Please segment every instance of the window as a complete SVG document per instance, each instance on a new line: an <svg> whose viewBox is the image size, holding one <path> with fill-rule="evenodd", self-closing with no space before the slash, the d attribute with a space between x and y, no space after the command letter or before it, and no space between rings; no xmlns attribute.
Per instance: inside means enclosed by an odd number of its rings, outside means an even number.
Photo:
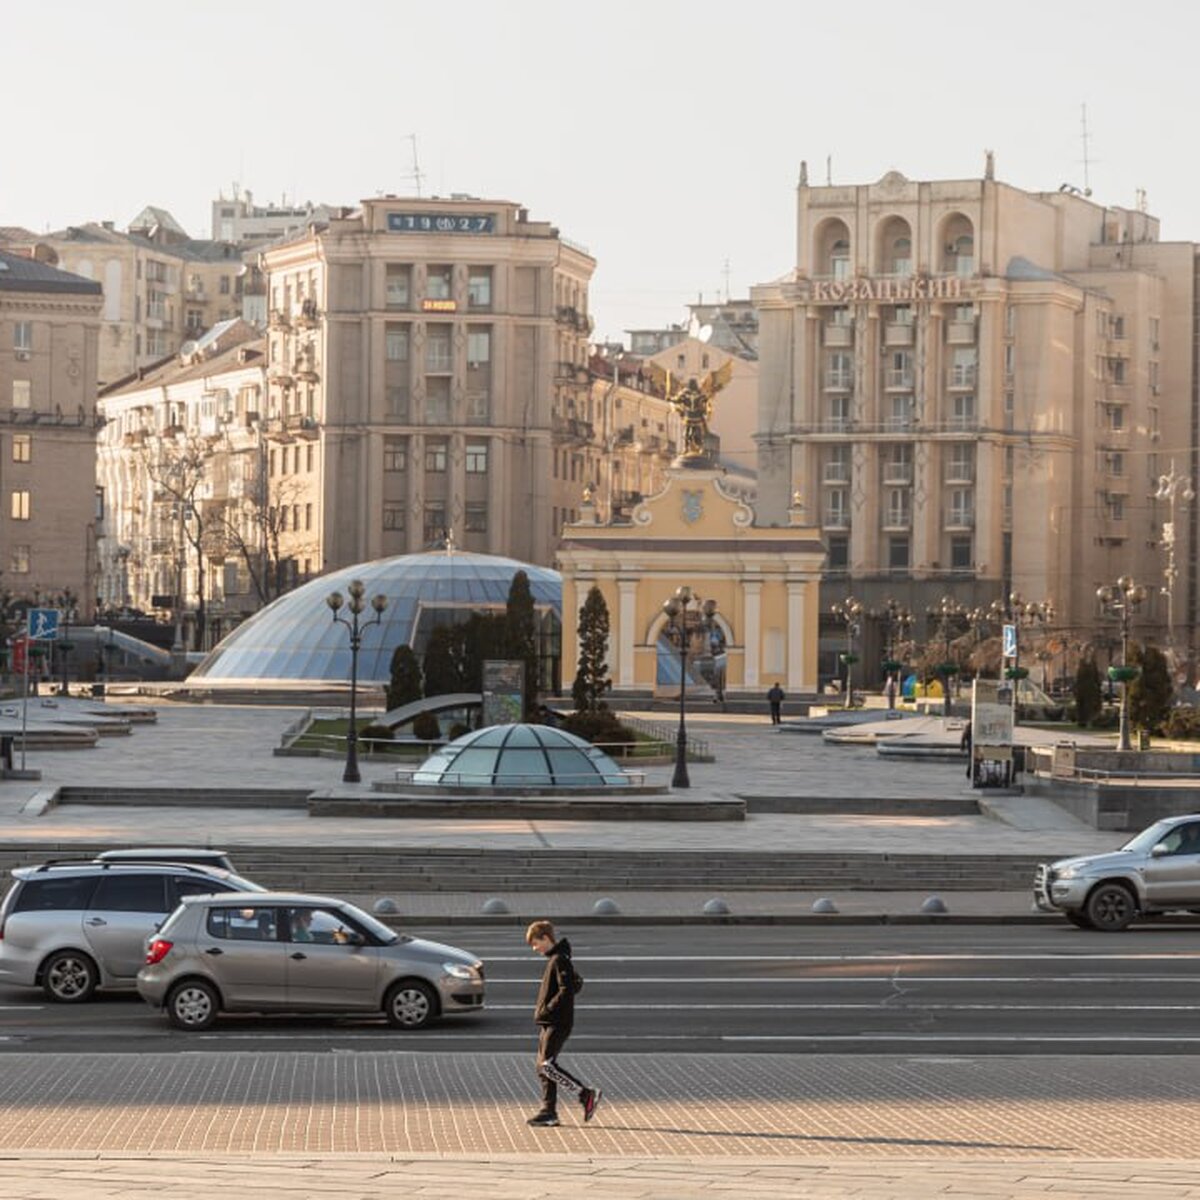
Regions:
<svg viewBox="0 0 1200 1200"><path fill-rule="evenodd" d="M451 330L449 325L430 325L427 330L426 353L426 372L450 372L452 360Z"/></svg>
<svg viewBox="0 0 1200 1200"><path fill-rule="evenodd" d="M165 892L165 875L130 874L126 875L107 875L100 880L90 906L93 911L98 910L114 912L163 913L167 911Z"/></svg>
<svg viewBox="0 0 1200 1200"><path fill-rule="evenodd" d="M1109 430L1119 430L1125 428L1125 411L1123 405L1112 404L1107 406L1108 426Z"/></svg>
<svg viewBox="0 0 1200 1200"><path fill-rule="evenodd" d="M1123 315L1117 315L1112 318L1111 327L1111 336L1115 339L1124 339L1126 335L1125 332L1125 319Z"/></svg>
<svg viewBox="0 0 1200 1200"><path fill-rule="evenodd" d="M361 945L365 938L343 915L330 910L297 908L288 910L285 919L285 929L291 942L310 942L315 944L347 946L353 944Z"/></svg>
<svg viewBox="0 0 1200 1200"><path fill-rule="evenodd" d="M1005 307L1005 336L1011 338L1015 336L1015 307L1010 304Z"/></svg>
<svg viewBox="0 0 1200 1200"><path fill-rule="evenodd" d="M405 506L398 502L385 502L383 510L383 530L389 532L403 532L405 528Z"/></svg>
<svg viewBox="0 0 1200 1200"><path fill-rule="evenodd" d="M850 411L850 397L846 395L832 396L827 398L827 407L828 415L826 424L828 429L835 431L844 430L851 424Z"/></svg>
<svg viewBox="0 0 1200 1200"><path fill-rule="evenodd" d="M270 452L268 460L268 472L269 476L274 477L276 473L277 456L276 452L273 448Z"/></svg>
<svg viewBox="0 0 1200 1200"><path fill-rule="evenodd" d="M913 387L913 376L912 355L906 351L893 351L889 357L889 365L887 370L886 383L887 387Z"/></svg>
<svg viewBox="0 0 1200 1200"><path fill-rule="evenodd" d="M848 242L844 240L838 240L832 245L830 257L830 273L834 279L848 279L850 272L850 255Z"/></svg>
<svg viewBox="0 0 1200 1200"><path fill-rule="evenodd" d="M961 323L972 323L975 318L974 304L966 303L954 305L953 321Z"/></svg>
<svg viewBox="0 0 1200 1200"><path fill-rule="evenodd" d="M41 912L82 910L87 908L97 881L94 876L77 876L64 878L33 879L26 882L21 886L13 903L12 912Z"/></svg>
<svg viewBox="0 0 1200 1200"><path fill-rule="evenodd" d="M1159 346L1160 320L1157 316L1149 318L1149 336L1152 350L1157 350Z"/></svg>
<svg viewBox="0 0 1200 1200"><path fill-rule="evenodd" d="M310 443L306 448L306 469L310 474L314 468L314 446Z"/></svg>
<svg viewBox="0 0 1200 1200"><path fill-rule="evenodd" d="M952 397L952 426L956 428L966 428L972 426L975 422L975 396L968 394L957 394Z"/></svg>
<svg viewBox="0 0 1200 1200"><path fill-rule="evenodd" d="M10 513L11 519L23 521L30 519L30 492L26 490L16 490L11 493L11 504Z"/></svg>
<svg viewBox="0 0 1200 1200"><path fill-rule="evenodd" d="M488 445L485 441L480 443L467 443L465 452L466 458L466 474L486 474L488 469Z"/></svg>
<svg viewBox="0 0 1200 1200"><path fill-rule="evenodd" d="M388 264L386 268L386 305L390 308L400 308L407 309L411 302L411 268L407 265Z"/></svg>
<svg viewBox="0 0 1200 1200"><path fill-rule="evenodd" d="M18 321L14 323L14 339L13 346L16 351L30 352L32 348L32 321Z"/></svg>
<svg viewBox="0 0 1200 1200"><path fill-rule="evenodd" d="M824 482L835 483L848 483L851 478L851 467L850 448L847 444L830 447L824 466L823 476Z"/></svg>
<svg viewBox="0 0 1200 1200"><path fill-rule="evenodd" d="M272 942L277 940L276 921L276 909L268 907L259 908L249 907L221 907L208 910L207 931L210 936L222 939Z"/></svg>
<svg viewBox="0 0 1200 1200"><path fill-rule="evenodd" d="M907 570L909 566L909 539L905 537L889 537L888 542L888 567L892 570Z"/></svg>
<svg viewBox="0 0 1200 1200"><path fill-rule="evenodd" d="M911 493L907 488L893 487L885 490L886 506L884 519L886 527L899 528L905 528L910 524L911 514Z"/></svg>
<svg viewBox="0 0 1200 1200"><path fill-rule="evenodd" d="M407 470L407 445L404 440L396 438L387 438L384 442L384 472L401 472Z"/></svg>
<svg viewBox="0 0 1200 1200"><path fill-rule="evenodd" d="M848 569L849 563L849 539L842 534L828 537L828 545L827 568L831 571L843 571Z"/></svg>
<svg viewBox="0 0 1200 1200"><path fill-rule="evenodd" d="M1013 476L1015 458L1015 447L1011 446L1004 446L1003 465L1003 478L1011 480Z"/></svg>
<svg viewBox="0 0 1200 1200"><path fill-rule="evenodd" d="M947 522L949 526L960 527L973 525L973 488L954 488L950 490Z"/></svg>
<svg viewBox="0 0 1200 1200"><path fill-rule="evenodd" d="M226 275L221 275L219 282L219 291L221 295L229 295L231 290L231 283L230 276Z"/></svg>
<svg viewBox="0 0 1200 1200"><path fill-rule="evenodd" d="M423 536L425 544L440 543L447 537L447 529L446 514L444 505L439 503L431 503L425 505L424 514Z"/></svg>
<svg viewBox="0 0 1200 1200"><path fill-rule="evenodd" d="M912 255L911 239L904 237L895 239L892 245L892 257L891 268L892 274L899 276L909 276L912 272Z"/></svg>
<svg viewBox="0 0 1200 1200"><path fill-rule="evenodd" d="M409 326L388 325L386 329L385 336L385 354L388 362L407 362L409 358Z"/></svg>
<svg viewBox="0 0 1200 1200"><path fill-rule="evenodd" d="M845 528L849 526L849 515L848 492L846 488L832 488L827 490L825 498L825 518L824 523L827 527L838 528Z"/></svg>
<svg viewBox="0 0 1200 1200"><path fill-rule="evenodd" d="M950 448L947 466L947 479L951 481L969 481L973 480L974 449L971 445L963 444L953 444Z"/></svg>
<svg viewBox="0 0 1200 1200"><path fill-rule="evenodd" d="M829 310L829 325L841 328L849 328L852 324L852 316L850 310L847 306L839 306Z"/></svg>
<svg viewBox="0 0 1200 1200"><path fill-rule="evenodd" d="M146 336L146 354L159 358L167 355L167 336L165 330L148 330Z"/></svg>
<svg viewBox="0 0 1200 1200"><path fill-rule="evenodd" d="M32 384L30 380L20 380L14 379L12 385L12 408L17 409L30 409L32 402Z"/></svg>
<svg viewBox="0 0 1200 1200"><path fill-rule="evenodd" d="M428 268L426 290L426 298L438 300L448 300L452 298L452 268L448 265L432 265Z"/></svg>
<svg viewBox="0 0 1200 1200"><path fill-rule="evenodd" d="M1120 358L1110 359L1110 377L1112 382L1118 384L1124 384L1126 381L1126 361Z"/></svg>
<svg viewBox="0 0 1200 1200"><path fill-rule="evenodd" d="M409 416L409 391L407 385L388 385L385 390L385 397L388 415L400 421L407 421Z"/></svg>
<svg viewBox="0 0 1200 1200"><path fill-rule="evenodd" d="M468 387L466 398L467 402L466 421L471 424L484 424L488 422L490 398L488 388Z"/></svg>
<svg viewBox="0 0 1200 1200"><path fill-rule="evenodd" d="M450 387L451 381L448 376L428 377L426 384L425 423L439 425L448 425L450 418Z"/></svg>
<svg viewBox="0 0 1200 1200"><path fill-rule="evenodd" d="M852 355L845 353L835 352L828 355L827 361L826 386L830 388L849 388L851 382L852 362Z"/></svg>
<svg viewBox="0 0 1200 1200"><path fill-rule="evenodd" d="M425 451L425 468L426 472L441 473L446 472L447 454L447 444L443 441L431 441L426 444Z"/></svg>
<svg viewBox="0 0 1200 1200"><path fill-rule="evenodd" d="M469 271L468 286L468 306L473 309L489 309L492 305L492 267L471 267Z"/></svg>
<svg viewBox="0 0 1200 1200"><path fill-rule="evenodd" d="M305 522L304 527L306 531L310 531L312 528L313 507L311 502L305 503Z"/></svg>
<svg viewBox="0 0 1200 1200"><path fill-rule="evenodd" d="M491 331L487 328L475 328L468 331L467 340L467 349L468 367L473 368L490 364L490 345Z"/></svg>
<svg viewBox="0 0 1200 1200"><path fill-rule="evenodd" d="M9 568L11 574L28 574L31 569L31 547L27 544L19 544L12 547L10 553Z"/></svg>
<svg viewBox="0 0 1200 1200"><path fill-rule="evenodd" d="M893 323L903 325L907 325L911 326L913 323L913 310L911 306L905 305L897 305L893 311Z"/></svg>
<svg viewBox="0 0 1200 1200"><path fill-rule="evenodd" d="M31 461L32 449L32 436L27 434L14 434L12 441L12 462L27 463Z"/></svg>
<svg viewBox="0 0 1200 1200"><path fill-rule="evenodd" d="M887 427L892 430L900 430L910 428L914 422L914 397L909 394L888 396L889 404L889 409L887 417Z"/></svg>
<svg viewBox="0 0 1200 1200"><path fill-rule="evenodd" d="M950 565L952 570L969 570L973 568L972 539L968 536L951 536L950 543Z"/></svg>
<svg viewBox="0 0 1200 1200"><path fill-rule="evenodd" d="M467 532L487 533L487 502L467 502L465 506L465 528Z"/></svg>
<svg viewBox="0 0 1200 1200"><path fill-rule="evenodd" d="M1119 477L1124 475L1124 454L1120 452L1111 452L1108 456L1108 461L1107 466L1111 475Z"/></svg>
<svg viewBox="0 0 1200 1200"><path fill-rule="evenodd" d="M1150 361L1148 364L1148 380L1150 387L1151 394L1156 396L1159 392L1159 373L1160 365L1158 361Z"/></svg>

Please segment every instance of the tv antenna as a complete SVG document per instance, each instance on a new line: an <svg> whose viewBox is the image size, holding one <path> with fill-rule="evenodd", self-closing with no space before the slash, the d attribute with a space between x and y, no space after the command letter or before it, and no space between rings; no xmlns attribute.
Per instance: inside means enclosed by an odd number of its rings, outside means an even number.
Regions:
<svg viewBox="0 0 1200 1200"><path fill-rule="evenodd" d="M1088 129L1087 106L1084 102L1081 106L1081 139L1083 154L1082 160L1084 185L1083 193L1084 197L1090 197L1092 193L1090 186L1090 160L1089 144L1091 137Z"/></svg>
<svg viewBox="0 0 1200 1200"><path fill-rule="evenodd" d="M725 257L723 268L724 290L724 301L728 305L730 296L730 279L731 271L729 258Z"/></svg>
<svg viewBox="0 0 1200 1200"><path fill-rule="evenodd" d="M419 167L417 139L417 134L406 135L404 140L408 140L411 144L412 168L404 177L413 181L418 199L422 197L422 181L424 176Z"/></svg>

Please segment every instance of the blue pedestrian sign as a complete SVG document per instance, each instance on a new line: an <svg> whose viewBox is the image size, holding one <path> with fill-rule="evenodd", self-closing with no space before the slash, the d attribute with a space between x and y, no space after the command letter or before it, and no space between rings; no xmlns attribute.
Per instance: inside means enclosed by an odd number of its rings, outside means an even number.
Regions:
<svg viewBox="0 0 1200 1200"><path fill-rule="evenodd" d="M1002 654L1004 658L1016 658L1017 654L1017 628L1015 624L1005 624L1003 627L1003 647Z"/></svg>
<svg viewBox="0 0 1200 1200"><path fill-rule="evenodd" d="M57 609L43 608L33 608L28 611L28 637L32 640L54 640L58 638L60 613Z"/></svg>

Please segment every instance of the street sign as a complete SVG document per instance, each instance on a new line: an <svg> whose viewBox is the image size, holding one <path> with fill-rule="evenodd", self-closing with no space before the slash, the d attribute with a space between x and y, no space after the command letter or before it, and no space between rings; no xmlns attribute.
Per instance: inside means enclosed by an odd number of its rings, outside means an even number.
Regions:
<svg viewBox="0 0 1200 1200"><path fill-rule="evenodd" d="M1017 638L1017 628L1015 624L1005 624L1003 627L1003 647L1002 654L1004 658L1016 658L1018 645Z"/></svg>
<svg viewBox="0 0 1200 1200"><path fill-rule="evenodd" d="M58 638L60 613L57 609L41 608L33 608L28 611L28 635L31 640L54 640Z"/></svg>

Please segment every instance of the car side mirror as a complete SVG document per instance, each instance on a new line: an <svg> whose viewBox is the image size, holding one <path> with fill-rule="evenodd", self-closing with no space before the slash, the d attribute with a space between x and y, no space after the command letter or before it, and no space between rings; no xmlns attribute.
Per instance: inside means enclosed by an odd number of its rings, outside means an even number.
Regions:
<svg viewBox="0 0 1200 1200"><path fill-rule="evenodd" d="M1160 842L1151 847L1150 856L1156 858L1165 856L1171 853L1170 849L1165 842Z"/></svg>

